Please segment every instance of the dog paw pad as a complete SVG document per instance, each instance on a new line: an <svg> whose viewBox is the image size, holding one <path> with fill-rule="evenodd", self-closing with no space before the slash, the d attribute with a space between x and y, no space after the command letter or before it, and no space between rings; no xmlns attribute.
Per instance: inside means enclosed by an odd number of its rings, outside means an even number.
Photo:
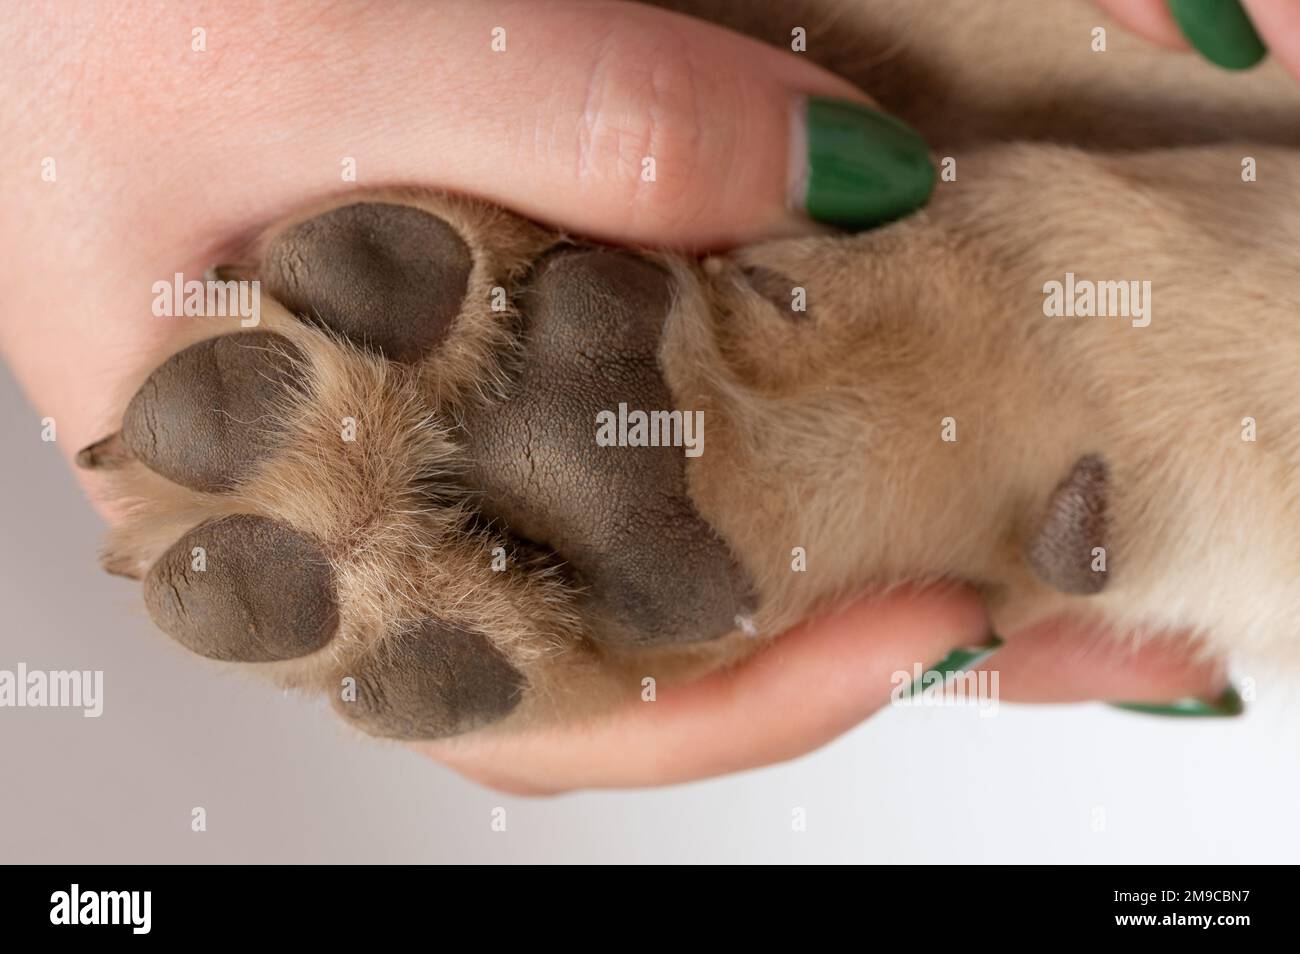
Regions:
<svg viewBox="0 0 1300 954"><path fill-rule="evenodd" d="M595 617L614 622L603 639L636 644L660 644L710 639L732 630L735 617L749 609L748 584L725 545L697 513L686 491L685 448L655 439L655 446L597 446L596 435L599 416L629 411L667 415L675 412L681 438L690 409L676 409L656 359L662 330L672 302L672 280L661 268L626 252L575 249L546 258L524 298L524 358L514 397L467 418L466 427L475 480L483 491L483 508L526 537L551 548L579 575Z"/></svg>
<svg viewBox="0 0 1300 954"><path fill-rule="evenodd" d="M412 362L424 357L444 339L462 304L472 268L472 255L464 240L443 220L417 207L365 201L337 208L287 229L270 243L263 258L262 277L270 294L291 310L397 362Z"/></svg>
<svg viewBox="0 0 1300 954"><path fill-rule="evenodd" d="M1104 589L1109 579L1104 561L1109 529L1108 504L1108 466L1100 455L1090 454L1080 458L1066 477L1053 491L1036 531L1031 537L1025 552L1026 560L1039 578L1062 592L1080 595L1093 595ZM1100 555L1104 562L1096 563Z"/></svg>
<svg viewBox="0 0 1300 954"><path fill-rule="evenodd" d="M211 659L245 662L270 662L303 657L324 647L334 635L339 621L333 570L317 542L283 524L253 515L234 515L200 525L186 534L161 556L146 576L144 591L146 606L155 624L187 648Z"/></svg>
<svg viewBox="0 0 1300 954"><path fill-rule="evenodd" d="M356 679L355 697L342 695L334 700L335 708L350 721L371 735L407 740L439 738L477 729L508 714L520 701L527 681L483 635L430 620L413 630L386 641L375 655L366 658L351 675Z"/></svg>
<svg viewBox="0 0 1300 954"><path fill-rule="evenodd" d="M287 339L274 333L258 331L225 335L199 342L172 356L148 377L127 406L123 421L122 440L138 460L157 473L187 488L218 494L233 489L275 446L278 426L268 412L277 406L286 389L301 387L301 354Z"/></svg>

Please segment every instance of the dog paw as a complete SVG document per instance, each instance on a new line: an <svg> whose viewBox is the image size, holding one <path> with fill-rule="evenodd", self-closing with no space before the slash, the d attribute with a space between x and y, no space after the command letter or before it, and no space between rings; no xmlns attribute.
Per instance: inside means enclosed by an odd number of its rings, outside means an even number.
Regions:
<svg viewBox="0 0 1300 954"><path fill-rule="evenodd" d="M755 609L750 582L731 551L691 504L681 446L598 445L596 424L602 412L676 410L657 358L675 292L669 270L631 253L574 244L497 209L439 196L390 194L311 211L266 232L232 271L268 292L257 330L228 330L188 345L155 367L126 404L120 432L84 449L78 463L110 472L129 511L105 550L108 569L144 580L145 605L157 626L188 649L212 659L263 668L284 684L326 691L343 717L370 734L403 739L438 738L507 722L560 717L600 696L633 696L641 690L626 661L725 636Z"/></svg>

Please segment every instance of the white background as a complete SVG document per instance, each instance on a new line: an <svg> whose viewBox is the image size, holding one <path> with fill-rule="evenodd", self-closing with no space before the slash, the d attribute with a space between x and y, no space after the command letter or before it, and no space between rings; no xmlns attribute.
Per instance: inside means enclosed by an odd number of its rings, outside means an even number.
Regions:
<svg viewBox="0 0 1300 954"><path fill-rule="evenodd" d="M969 708L890 710L825 749L788 765L663 791L576 794L540 800L510 798L481 788L405 750L354 737L322 703L303 701L188 654L150 627L135 584L102 574L95 558L103 524L80 495L55 446L40 441L40 413L27 405L7 372L0 371L0 432L3 436L0 563L0 669L104 669L105 705L101 719L85 719L78 710L0 708L0 862L864 861L879 862L1294 862L1300 859L1300 703L1295 689L1259 681L1257 700L1243 720L1160 720L1091 706L1002 708L990 719ZM191 832L191 809L207 812L207 832ZM506 832L490 828L496 807L506 808ZM807 831L791 830L796 807L806 813Z"/></svg>

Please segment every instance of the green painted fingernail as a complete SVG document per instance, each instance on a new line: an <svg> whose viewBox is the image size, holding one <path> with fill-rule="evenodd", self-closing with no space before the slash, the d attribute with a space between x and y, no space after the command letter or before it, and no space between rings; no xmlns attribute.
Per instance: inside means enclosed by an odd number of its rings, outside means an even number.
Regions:
<svg viewBox="0 0 1300 954"><path fill-rule="evenodd" d="M803 101L806 163L793 163L796 180L792 185L792 198L814 220L851 229L863 229L883 224L909 214L924 205L933 191L936 175L928 145L917 132L899 120L857 102L811 96Z"/></svg>
<svg viewBox="0 0 1300 954"><path fill-rule="evenodd" d="M1255 65L1265 57L1267 49L1239 0L1169 0L1169 8L1185 37L1206 59L1223 68L1233 70L1245 69Z"/></svg>
<svg viewBox="0 0 1300 954"><path fill-rule="evenodd" d="M1233 717L1241 715L1244 711L1244 703L1238 691L1229 685L1217 698L1210 700L1191 698L1185 698L1162 704L1136 703L1109 703L1112 707L1127 711L1152 715L1176 717Z"/></svg>
<svg viewBox="0 0 1300 954"><path fill-rule="evenodd" d="M907 698L918 694L925 688L945 682L955 672L972 670L985 660L1004 644L1003 640L995 634L990 634L989 638L983 645L961 648L954 650L941 660L916 676L902 697Z"/></svg>

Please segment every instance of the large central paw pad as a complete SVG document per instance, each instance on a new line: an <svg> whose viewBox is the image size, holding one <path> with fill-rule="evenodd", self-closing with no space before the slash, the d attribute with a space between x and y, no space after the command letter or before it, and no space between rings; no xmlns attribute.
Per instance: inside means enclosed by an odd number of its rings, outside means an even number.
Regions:
<svg viewBox="0 0 1300 954"><path fill-rule="evenodd" d="M494 209L442 198L404 197L339 206L272 231L253 248L244 272L256 276L284 307L263 308L264 328L206 339L173 355L152 373L127 405L121 432L82 451L83 465L119 467L134 495L150 501L114 539L107 560L144 580L146 603L154 623L186 647L216 660L268 664L284 682L327 689L346 718L369 733L398 738L433 738L476 729L515 713L540 713L564 694L566 678L601 667L603 649L667 646L719 637L754 610L748 581L726 545L695 511L688 493L685 449L670 442L597 443L600 416L659 411L664 421L681 420L657 362L661 337L673 303L672 279L662 268L627 252L562 245L556 237ZM159 528L190 526L176 538Z"/></svg>
<svg viewBox="0 0 1300 954"><path fill-rule="evenodd" d="M594 446L593 435L601 412L672 410L673 403L657 363L656 352L671 302L670 279L661 269L629 254L606 250L566 251L546 259L523 299L525 362L509 401L476 409L465 422L474 481L483 491L485 509L528 538L552 548L572 565L590 590L590 606L600 617L599 631L607 638L638 643L699 640L727 631L750 609L743 579L720 540L698 516L687 495L683 449L667 443L645 447Z"/></svg>

